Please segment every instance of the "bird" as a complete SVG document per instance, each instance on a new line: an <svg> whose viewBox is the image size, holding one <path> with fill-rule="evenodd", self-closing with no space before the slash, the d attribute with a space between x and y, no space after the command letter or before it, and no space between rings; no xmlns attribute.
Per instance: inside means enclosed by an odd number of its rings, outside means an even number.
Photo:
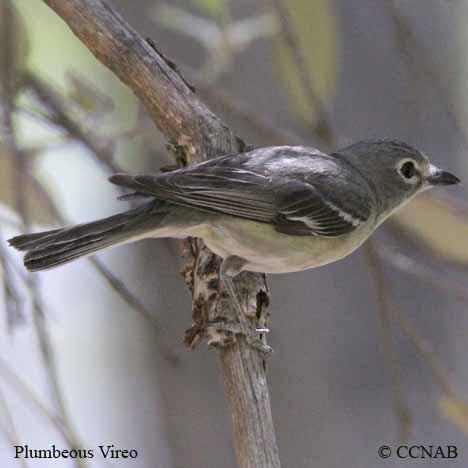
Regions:
<svg viewBox="0 0 468 468"><path fill-rule="evenodd" d="M256 331L250 330L233 286L233 278L243 271L266 273L287 273L319 267L344 258L360 247L384 221L418 194L433 187L457 184L461 179L433 165L425 154L404 142L393 139L360 140L335 152L325 153L312 147L298 146L281 146L257 148L247 152L223 155L192 166L166 172L133 175L118 173L108 178L111 183L132 191L124 199L134 198L142 201L140 205L127 211L92 222L41 232L15 236L7 241L17 250L25 252L24 265L31 272L47 270L110 247L147 238L201 238L212 252L221 257L220 276L234 304L242 331L254 346Z"/></svg>

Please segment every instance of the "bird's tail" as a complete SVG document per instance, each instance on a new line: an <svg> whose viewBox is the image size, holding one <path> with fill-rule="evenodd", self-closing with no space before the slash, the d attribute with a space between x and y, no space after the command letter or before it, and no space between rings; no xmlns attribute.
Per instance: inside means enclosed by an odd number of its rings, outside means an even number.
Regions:
<svg viewBox="0 0 468 468"><path fill-rule="evenodd" d="M105 248L141 238L153 230L157 229L168 212L163 202L153 201L132 210L96 221L53 230L30 234L16 236L8 240L10 245L21 251L25 251L24 264L28 270L33 271L44 270L67 263Z"/></svg>

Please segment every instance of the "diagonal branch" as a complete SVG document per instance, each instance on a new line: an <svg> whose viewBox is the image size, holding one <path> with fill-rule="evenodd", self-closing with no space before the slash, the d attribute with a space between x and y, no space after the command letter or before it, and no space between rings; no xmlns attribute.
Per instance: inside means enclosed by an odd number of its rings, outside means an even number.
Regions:
<svg viewBox="0 0 468 468"><path fill-rule="evenodd" d="M69 26L77 36L97 58L130 87L141 101L158 127L178 150L189 164L217 155L242 151L246 146L229 128L200 101L172 64L165 59L157 50L140 36L109 6L101 0L44 0ZM280 466L271 412L269 395L263 359L258 353L251 350L241 336L233 345L220 349L221 363L233 422L236 451L241 468L276 468ZM206 317L222 314L224 320L232 321L233 309L224 302L217 308L220 298L209 282L216 270L217 261L207 249L199 245L193 281L194 313L203 310ZM268 302L266 285L262 275L243 274L237 283L244 303L249 305L260 319L264 319Z"/></svg>

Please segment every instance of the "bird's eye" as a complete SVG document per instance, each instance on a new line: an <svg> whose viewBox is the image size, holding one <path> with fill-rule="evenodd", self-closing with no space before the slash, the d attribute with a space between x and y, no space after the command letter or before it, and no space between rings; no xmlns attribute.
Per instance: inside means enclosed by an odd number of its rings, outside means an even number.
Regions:
<svg viewBox="0 0 468 468"><path fill-rule="evenodd" d="M416 171L415 164L411 161L407 161L401 166L400 171L404 178L409 179L410 179L415 175Z"/></svg>

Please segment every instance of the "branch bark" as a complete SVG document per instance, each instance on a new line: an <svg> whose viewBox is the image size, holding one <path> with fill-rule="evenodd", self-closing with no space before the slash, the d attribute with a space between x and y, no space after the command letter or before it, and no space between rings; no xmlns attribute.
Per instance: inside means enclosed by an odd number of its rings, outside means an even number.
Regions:
<svg viewBox="0 0 468 468"><path fill-rule="evenodd" d="M246 147L245 143L200 101L172 63L139 35L108 5L101 0L43 0L46 4L60 16L97 59L115 73L117 77L131 88L146 108L156 125L178 150L188 165L217 155L243 151ZM280 464L272 419L268 389L263 358L257 352L250 349L242 337L237 337L229 346L221 347L219 353L233 425L236 452L240 468L279 468ZM192 277L194 316L231 322L235 315L231 305L218 296L216 283L219 260L199 242ZM244 273L237 279L237 287L250 318L258 322L254 326L264 327L268 304L268 290L263 275Z"/></svg>

